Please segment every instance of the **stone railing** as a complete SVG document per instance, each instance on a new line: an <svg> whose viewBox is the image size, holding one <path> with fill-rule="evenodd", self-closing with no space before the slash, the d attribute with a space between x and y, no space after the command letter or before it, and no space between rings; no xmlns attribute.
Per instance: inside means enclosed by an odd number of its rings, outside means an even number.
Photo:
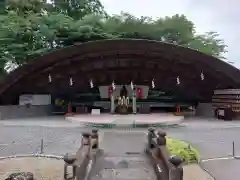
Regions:
<svg viewBox="0 0 240 180"><path fill-rule="evenodd" d="M98 138L98 130L92 130L92 132L90 133L82 133L82 142L81 146L77 152L73 155L65 155L64 158L65 163L64 168L64 180L74 179L75 180L83 180L87 176L91 169L91 164L94 164L97 155L99 150L98 147L99 143ZM72 172L68 173L68 167L71 167ZM69 177L69 174L71 174L71 177Z"/></svg>
<svg viewBox="0 0 240 180"><path fill-rule="evenodd" d="M171 157L166 145L166 133L162 131L158 131L157 134L153 128L150 128L148 132L148 146L146 150L146 151L150 158L155 169L158 179L165 180L183 180L183 169L181 165L182 165L183 161L181 158L175 156Z"/></svg>

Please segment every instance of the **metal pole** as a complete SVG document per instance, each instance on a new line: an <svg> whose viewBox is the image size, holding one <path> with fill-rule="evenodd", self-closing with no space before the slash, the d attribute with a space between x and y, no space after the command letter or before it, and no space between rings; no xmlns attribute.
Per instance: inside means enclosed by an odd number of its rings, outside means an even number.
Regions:
<svg viewBox="0 0 240 180"><path fill-rule="evenodd" d="M233 140L232 145L232 156L235 157L235 142Z"/></svg>
<svg viewBox="0 0 240 180"><path fill-rule="evenodd" d="M40 154L43 154L43 139L41 139Z"/></svg>

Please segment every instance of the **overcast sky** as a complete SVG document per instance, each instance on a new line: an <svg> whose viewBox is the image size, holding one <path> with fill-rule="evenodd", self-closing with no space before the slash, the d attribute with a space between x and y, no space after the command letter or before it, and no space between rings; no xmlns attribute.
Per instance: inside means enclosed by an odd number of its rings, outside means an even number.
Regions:
<svg viewBox="0 0 240 180"><path fill-rule="evenodd" d="M107 11L111 14L117 14L121 12L121 11L128 12L136 16L150 16L154 18L159 17L170 16L176 14L183 14L187 16L187 18L194 22L197 32L202 33L209 31L215 31L219 33L221 38L223 39L228 46L228 52L226 55L229 61L233 61L236 67L240 68L240 50L238 46L238 42L240 42L240 0L231 0L227 1L221 0L101 0L103 4Z"/></svg>

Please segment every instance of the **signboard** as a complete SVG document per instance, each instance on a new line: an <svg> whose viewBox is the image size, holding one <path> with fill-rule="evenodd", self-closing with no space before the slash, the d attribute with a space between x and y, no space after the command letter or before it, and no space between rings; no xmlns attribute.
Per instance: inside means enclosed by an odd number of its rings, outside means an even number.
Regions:
<svg viewBox="0 0 240 180"><path fill-rule="evenodd" d="M51 95L44 95L38 94L40 95L34 94L35 95L29 94L22 94L24 95L20 95L19 98L19 105L50 105L51 103Z"/></svg>
<svg viewBox="0 0 240 180"><path fill-rule="evenodd" d="M21 95L19 98L19 105L32 105L33 103L33 96L31 95Z"/></svg>
<svg viewBox="0 0 240 180"><path fill-rule="evenodd" d="M220 90L214 90L214 95L219 95L234 94L238 94L236 95L240 94L240 89L222 89Z"/></svg>
<svg viewBox="0 0 240 180"><path fill-rule="evenodd" d="M220 116L224 116L224 110L223 109L219 109L218 112L219 117Z"/></svg>

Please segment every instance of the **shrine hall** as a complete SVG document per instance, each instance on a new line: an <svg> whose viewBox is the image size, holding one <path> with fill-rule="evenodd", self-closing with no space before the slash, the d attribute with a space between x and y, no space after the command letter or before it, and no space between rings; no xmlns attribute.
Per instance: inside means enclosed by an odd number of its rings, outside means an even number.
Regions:
<svg viewBox="0 0 240 180"><path fill-rule="evenodd" d="M238 93L240 96L240 70L229 64L223 61L195 50L180 46L157 41L124 39L118 39L114 40L102 40L76 44L65 48L55 50L29 60L29 63L23 65L12 72L1 81L0 90L0 104L2 109L8 113L15 111L23 116L25 110L33 114L39 115L46 112L54 114L79 113L89 113L94 109L99 109L100 113L134 114L138 113L169 112L183 112L195 109L201 109L198 111L210 111L218 106L222 108L231 106L235 112L239 112Z"/></svg>

